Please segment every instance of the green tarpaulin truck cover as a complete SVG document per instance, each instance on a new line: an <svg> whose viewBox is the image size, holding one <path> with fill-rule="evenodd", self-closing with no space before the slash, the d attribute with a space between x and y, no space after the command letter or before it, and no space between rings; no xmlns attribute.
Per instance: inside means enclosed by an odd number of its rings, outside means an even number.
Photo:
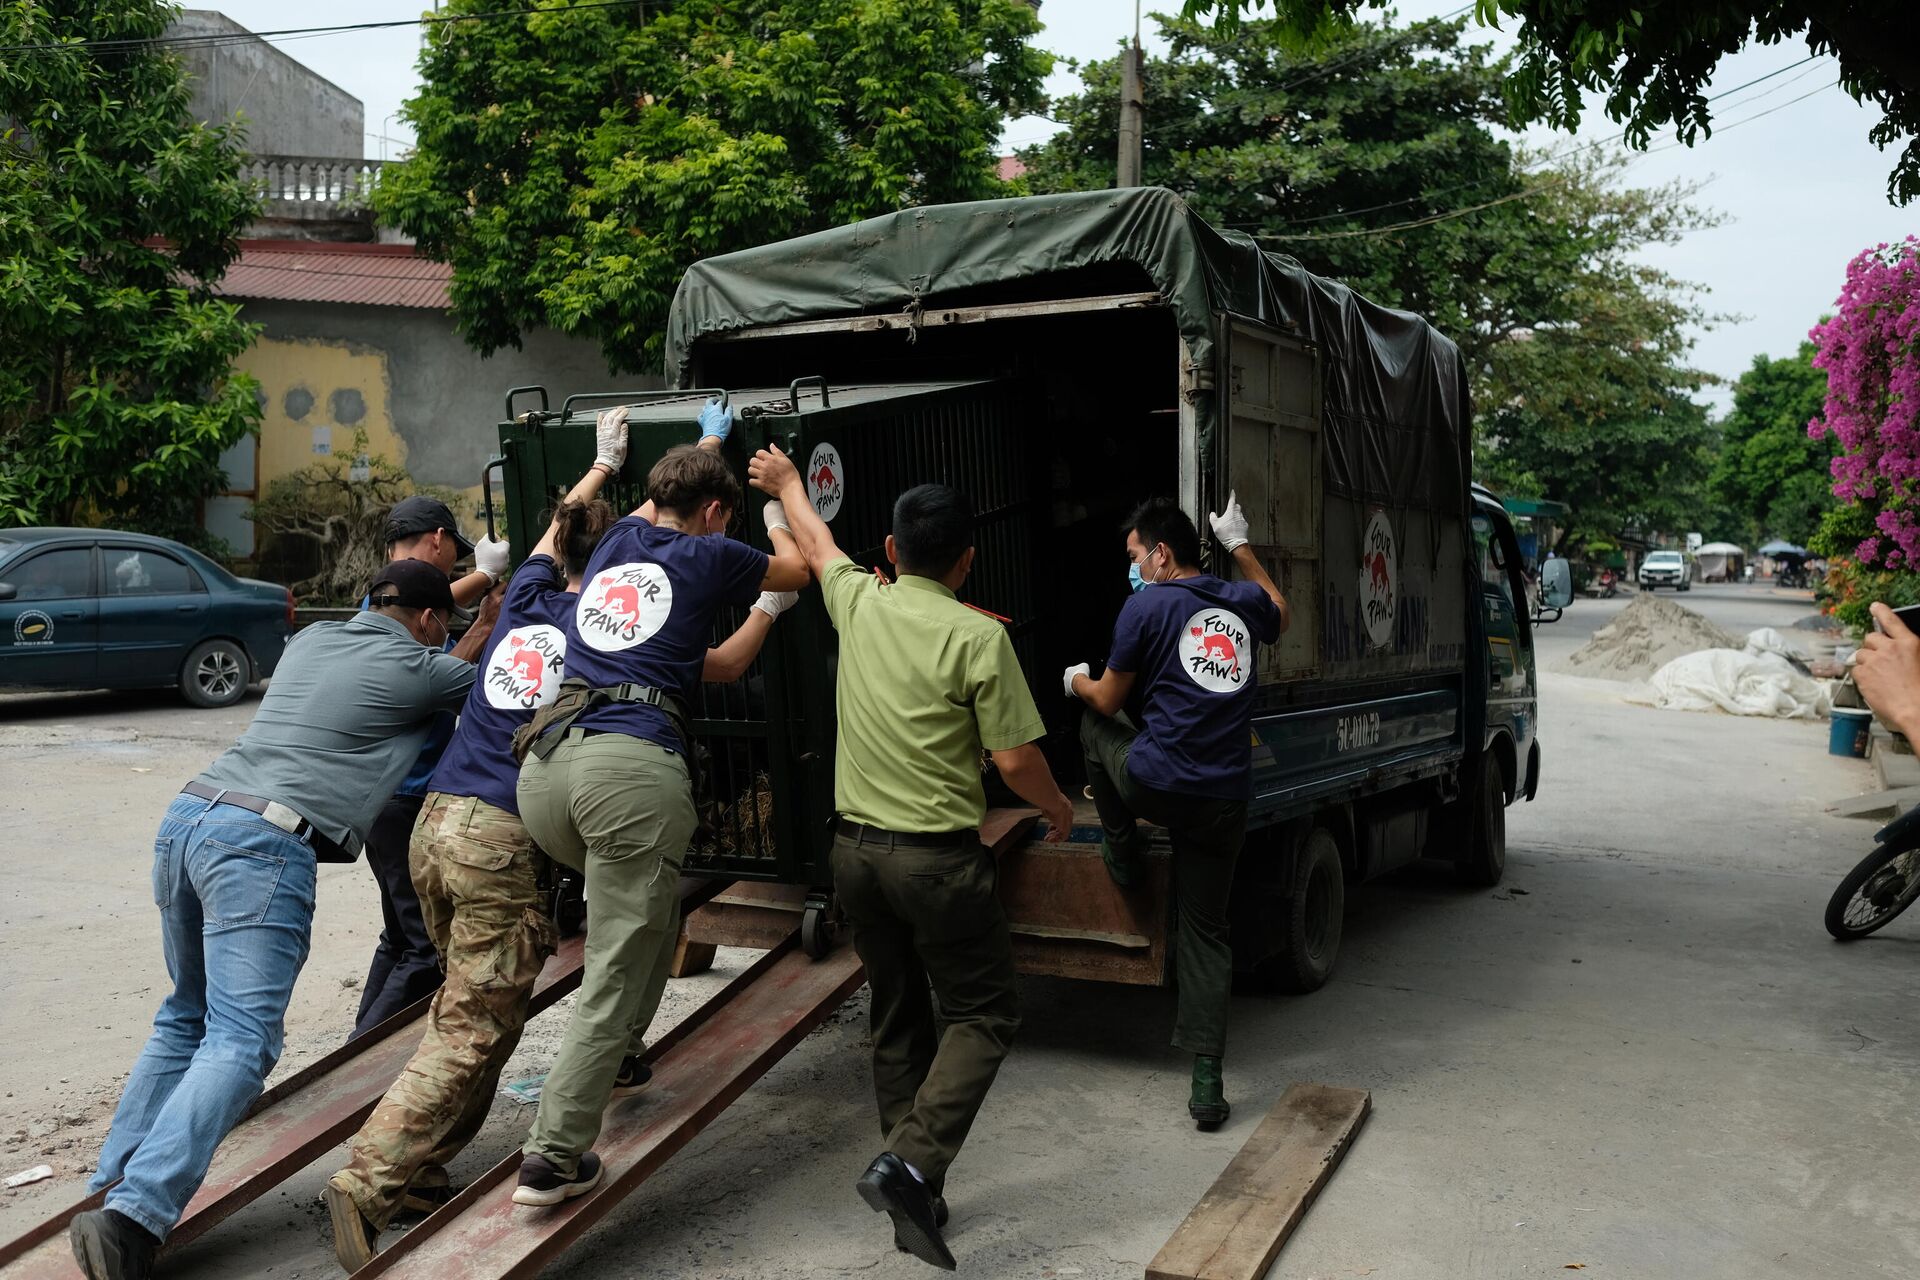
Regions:
<svg viewBox="0 0 1920 1280"><path fill-rule="evenodd" d="M1165 188L1143 188L983 201L907 209L861 222L700 261L683 277L668 322L664 370L669 386L688 386L690 347L706 335L788 322L903 312L946 304L959 294L973 305L1038 296L1067 297L1132 289L1156 291L1170 309L1196 368L1215 368L1220 314L1233 313L1295 335L1321 351L1329 488L1361 500L1448 510L1463 509L1469 412L1462 363L1456 346L1419 316L1370 303L1344 285L1315 276L1289 257L1264 251L1247 235L1216 231ZM1201 448L1210 447L1215 414L1210 404L1201 419ZM1045 290L1046 277L1062 277L1059 291ZM1096 276L1108 286L1089 290L1083 282Z"/></svg>

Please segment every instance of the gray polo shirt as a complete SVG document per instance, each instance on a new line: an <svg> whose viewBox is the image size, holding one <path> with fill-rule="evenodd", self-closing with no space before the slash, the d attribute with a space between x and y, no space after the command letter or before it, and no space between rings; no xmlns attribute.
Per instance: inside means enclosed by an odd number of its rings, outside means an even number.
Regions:
<svg viewBox="0 0 1920 1280"><path fill-rule="evenodd" d="M292 638L252 721L237 742L197 779L204 784L278 801L294 810L332 840L358 848L380 809L418 756L439 712L458 712L475 680L476 665L421 645L398 620L369 611L345 622L316 623Z"/></svg>

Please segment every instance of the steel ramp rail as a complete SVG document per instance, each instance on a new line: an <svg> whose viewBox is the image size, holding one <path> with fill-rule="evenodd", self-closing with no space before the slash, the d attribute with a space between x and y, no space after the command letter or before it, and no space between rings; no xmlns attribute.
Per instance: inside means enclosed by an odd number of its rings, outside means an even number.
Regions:
<svg viewBox="0 0 1920 1280"><path fill-rule="evenodd" d="M265 1091L218 1147L207 1177L165 1245L165 1251L193 1241L306 1166L351 1135L384 1096L423 1040L429 996L402 1010L366 1034L348 1042ZM102 1191L68 1205L0 1247L0 1280L80 1280L81 1274L71 1254L65 1229L76 1214L102 1206L108 1193ZM579 935L563 940L537 980L528 1015L530 1019L579 988L585 939ZM725 883L683 877L680 888L683 911L703 902L725 887Z"/></svg>
<svg viewBox="0 0 1920 1280"><path fill-rule="evenodd" d="M803 953L794 934L765 955L650 1049L645 1057L655 1073L646 1091L612 1103L594 1150L604 1162L603 1180L593 1192L551 1208L518 1207L511 1202L521 1157L517 1152L476 1180L449 1203L355 1273L357 1280L381 1277L494 1280L533 1276L610 1212L740 1096L862 985L865 974L851 947L843 944L816 962Z"/></svg>

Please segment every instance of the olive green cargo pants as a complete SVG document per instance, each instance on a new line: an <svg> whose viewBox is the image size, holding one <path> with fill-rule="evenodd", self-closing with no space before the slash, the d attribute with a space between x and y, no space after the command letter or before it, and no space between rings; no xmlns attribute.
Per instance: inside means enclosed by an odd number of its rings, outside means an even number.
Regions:
<svg viewBox="0 0 1920 1280"><path fill-rule="evenodd" d="M1232 976L1232 960L1229 933L1229 902L1236 862L1245 836L1247 803L1178 794L1145 786L1128 774L1127 763L1138 730L1124 715L1109 719L1089 709L1082 715L1081 734L1089 781L1108 847L1121 865L1143 854L1145 840L1134 821L1139 817L1169 830L1172 847L1171 867L1176 905L1175 971L1178 1005L1173 1044L1196 1055L1223 1056Z"/></svg>
<svg viewBox="0 0 1920 1280"><path fill-rule="evenodd" d="M951 845L910 847L879 837L852 838L843 832L835 836L831 856L836 893L853 929L853 944L864 965L871 994L874 1083L885 1147L912 1165L938 1195L1018 1029L1019 1017L1009 925L997 895L994 859L972 833ZM935 997L944 1032L936 1024Z"/></svg>
<svg viewBox="0 0 1920 1280"><path fill-rule="evenodd" d="M541 893L542 858L517 816L477 799L432 793L427 797L413 831L409 854L410 870L426 924L447 976L430 1003L425 1039L374 1112L350 1142L350 1163L334 1177L375 1227L384 1229L400 1206L405 1189L423 1169L440 1170L470 1142L488 1117L500 1073L521 1037L532 989L556 939Z"/></svg>
<svg viewBox="0 0 1920 1280"><path fill-rule="evenodd" d="M622 1058L643 1049L645 1033L660 1003L679 926L679 882L684 856L698 824L684 758L654 743L619 733L590 734L573 728L544 761L528 756L515 792L527 830L551 858L584 873L588 915L583 978L574 1014L543 1088L537 1116L522 1150L543 1156L569 1176L597 1138Z"/></svg>

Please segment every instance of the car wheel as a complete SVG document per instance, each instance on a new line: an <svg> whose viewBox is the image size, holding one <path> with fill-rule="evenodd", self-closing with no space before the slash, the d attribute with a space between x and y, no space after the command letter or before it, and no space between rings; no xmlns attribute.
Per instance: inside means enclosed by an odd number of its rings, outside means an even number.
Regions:
<svg viewBox="0 0 1920 1280"><path fill-rule="evenodd" d="M1470 812L1471 835L1467 849L1454 862L1456 878L1464 885L1481 888L1497 885L1503 879L1505 863L1505 820L1506 798L1504 774L1498 759L1490 751L1484 758L1477 807Z"/></svg>
<svg viewBox="0 0 1920 1280"><path fill-rule="evenodd" d="M1344 875L1336 839L1326 828L1316 826L1303 842L1296 858L1291 890L1282 901L1281 947L1261 963L1259 977L1266 988L1295 995L1315 991L1326 983L1335 965L1343 928L1344 902Z"/></svg>
<svg viewBox="0 0 1920 1280"><path fill-rule="evenodd" d="M185 700L197 707L214 708L229 706L240 700L250 683L251 665L248 656L239 645L229 640L216 639L204 642L192 650L183 662L179 679L180 692Z"/></svg>

